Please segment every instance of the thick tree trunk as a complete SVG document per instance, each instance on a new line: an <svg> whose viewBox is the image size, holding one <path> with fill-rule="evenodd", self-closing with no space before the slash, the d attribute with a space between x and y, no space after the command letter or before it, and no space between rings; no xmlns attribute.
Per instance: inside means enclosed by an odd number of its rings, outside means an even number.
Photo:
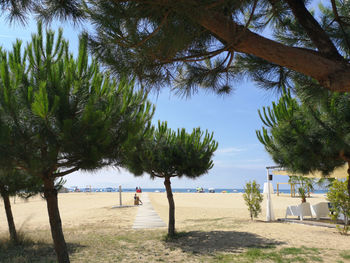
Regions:
<svg viewBox="0 0 350 263"><path fill-rule="evenodd" d="M54 180L46 178L44 180L44 195L46 199L49 218L51 230L52 237L54 242L54 246L57 257L59 263L66 263L70 262L67 248L62 229L62 225L58 205L57 191L54 186Z"/></svg>
<svg viewBox="0 0 350 263"><path fill-rule="evenodd" d="M333 58L328 58L319 52L295 47L291 47L266 38L252 32L245 27L234 22L231 18L220 13L208 12L199 17L194 18L201 25L209 31L225 44L236 51L256 56L273 63L293 70L316 79L321 85L330 90L335 91L350 91L350 65L344 61L340 60L338 55Z"/></svg>
<svg viewBox="0 0 350 263"><path fill-rule="evenodd" d="M11 207L9 196L7 192L2 189L1 190L1 195L3 199L7 218L10 236L10 238L13 242L17 244L18 242L18 238L16 230L12 212Z"/></svg>
<svg viewBox="0 0 350 263"><path fill-rule="evenodd" d="M169 217L168 230L168 234L171 238L172 237L175 235L175 207L172 190L171 187L170 177L165 177L164 184L166 189L168 202L169 204Z"/></svg>

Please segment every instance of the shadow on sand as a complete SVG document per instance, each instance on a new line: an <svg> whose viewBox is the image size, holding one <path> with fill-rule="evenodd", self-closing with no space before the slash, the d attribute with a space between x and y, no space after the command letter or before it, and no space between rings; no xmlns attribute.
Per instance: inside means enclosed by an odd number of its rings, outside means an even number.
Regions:
<svg viewBox="0 0 350 263"><path fill-rule="evenodd" d="M31 240L22 240L19 245L14 244L6 238L0 238L0 263L12 263L17 262L24 263L28 262L32 263L37 262L56 262L57 260L55 252L52 243L40 242L35 242ZM70 255L82 247L81 245L72 243L68 243L67 245Z"/></svg>
<svg viewBox="0 0 350 263"><path fill-rule="evenodd" d="M245 248L270 248L284 243L271 239L267 239L257 235L248 232L228 231L211 231L207 232L197 231L192 231L188 232L182 232L178 234L177 238L167 241L166 245L170 247L176 247L181 248L184 252L188 252L204 254L210 254L218 252L232 252L230 253L241 252Z"/></svg>

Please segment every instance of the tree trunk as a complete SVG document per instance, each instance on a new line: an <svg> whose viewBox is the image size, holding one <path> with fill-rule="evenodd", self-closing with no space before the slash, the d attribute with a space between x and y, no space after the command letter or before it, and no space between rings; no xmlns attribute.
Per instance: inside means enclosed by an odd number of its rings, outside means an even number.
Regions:
<svg viewBox="0 0 350 263"><path fill-rule="evenodd" d="M339 56L328 58L323 55L320 52L296 47L292 47L285 45L264 37L252 32L247 28L234 22L230 17L225 16L220 13L211 12L201 13L201 17L194 17L198 23L212 33L219 40L236 51L256 56L270 62L293 70L316 79L321 85L330 90L335 91L350 91L350 66L343 60L339 60Z"/></svg>
<svg viewBox="0 0 350 263"><path fill-rule="evenodd" d="M1 195L3 199L7 218L10 236L10 238L13 242L17 244L18 242L18 238L16 230L12 212L10 202L9 196L7 192L3 189L1 189Z"/></svg>
<svg viewBox="0 0 350 263"><path fill-rule="evenodd" d="M164 184L166 189L168 202L169 204L169 217L168 230L168 234L171 238L172 237L175 235L175 207L172 190L171 187L170 177L165 177Z"/></svg>
<svg viewBox="0 0 350 263"><path fill-rule="evenodd" d="M50 178L44 178L44 195L46 200L51 230L52 237L54 242L54 246L57 257L59 263L66 263L70 262L67 248L62 229L62 225L58 205L57 191L54 186L54 180Z"/></svg>
<svg viewBox="0 0 350 263"><path fill-rule="evenodd" d="M349 199L350 197L350 161L348 161L348 171L347 169L348 177L348 185L347 186Z"/></svg>

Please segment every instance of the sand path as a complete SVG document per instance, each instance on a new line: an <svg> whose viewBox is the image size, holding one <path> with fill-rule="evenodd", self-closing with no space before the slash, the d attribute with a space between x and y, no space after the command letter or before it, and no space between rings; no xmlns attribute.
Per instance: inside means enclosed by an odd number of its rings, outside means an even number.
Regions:
<svg viewBox="0 0 350 263"><path fill-rule="evenodd" d="M139 206L138 211L136 215L134 223L132 228L135 229L156 228L162 227L166 227L166 225L162 219L160 218L158 214L154 209L148 197L148 193L143 193L142 195L142 199L143 205Z"/></svg>

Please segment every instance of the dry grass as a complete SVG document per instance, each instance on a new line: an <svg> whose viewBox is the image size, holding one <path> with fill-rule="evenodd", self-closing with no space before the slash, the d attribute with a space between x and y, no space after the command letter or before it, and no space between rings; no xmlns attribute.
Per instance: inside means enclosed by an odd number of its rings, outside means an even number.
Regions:
<svg viewBox="0 0 350 263"><path fill-rule="evenodd" d="M224 230L217 230L217 224L211 224L215 222L225 226L226 218L217 218L217 220L204 220L196 221L192 229L188 227L179 230L177 237L171 240L166 238L166 230L133 230L129 228L107 223L103 224L88 224L64 230L70 253L71 262L287 262L336 262L336 259L347 263L349 252L314 248L306 246L296 247L286 247L284 243L276 240L266 238L252 233L241 231L240 226L244 223L240 220L228 225ZM53 250L49 230L27 231L20 245L16 246L3 237L0 242L0 262L12 263L39 262L55 262L55 254ZM124 208L126 210L135 208Z"/></svg>
<svg viewBox="0 0 350 263"><path fill-rule="evenodd" d="M340 236L336 231L319 227L314 227L281 223L267 223L260 220L250 222L249 217L235 216L228 212L220 213L221 210L228 211L225 207L219 208L215 207L211 210L210 203L206 202L207 208L191 209L184 206L189 204L176 199L178 218L176 224L178 235L173 239L169 240L166 236L166 229L146 230L135 230L131 228L138 207L119 208L111 209L112 205L116 203L115 196L107 195L81 195L79 200L78 195L71 194L61 197L62 213L64 232L69 249L71 262L200 262L287 262L350 262L350 253L347 249L348 237ZM13 204L15 217L23 226L21 230L21 244L16 246L10 243L7 236L6 221L0 220L0 262L12 263L41 262L55 262L56 259L52 244L51 235L48 226L42 223L47 218L46 211L36 210L36 207L42 207L41 201ZM164 197L157 196L158 203L152 202L163 218L162 211L166 210L162 205ZM35 212L29 222L25 221L25 215L19 216L24 208ZM126 202L132 201L132 195L125 197ZM92 203L84 205L87 199ZM67 207L71 207L75 212L71 212ZM79 201L79 205L73 203Z"/></svg>

